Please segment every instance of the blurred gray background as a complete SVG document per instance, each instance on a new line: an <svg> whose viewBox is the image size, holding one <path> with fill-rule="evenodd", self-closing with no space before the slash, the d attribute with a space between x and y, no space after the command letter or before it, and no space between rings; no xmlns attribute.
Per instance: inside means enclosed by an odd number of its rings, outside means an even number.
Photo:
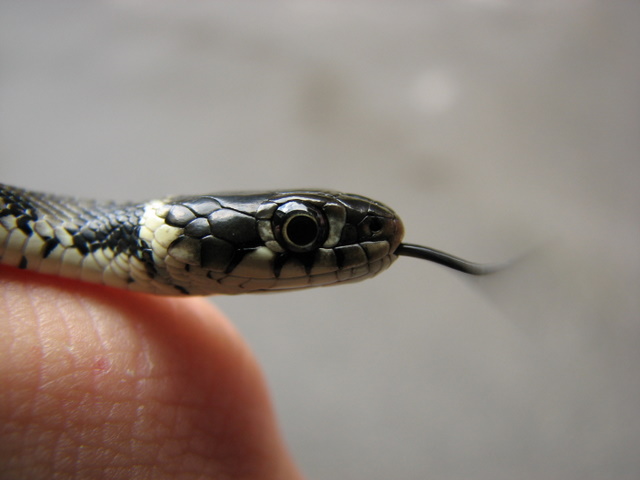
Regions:
<svg viewBox="0 0 640 480"><path fill-rule="evenodd" d="M248 339L264 367L285 437L302 470L312 479L640 479L640 217L640 6L637 2L462 0L447 2L80 2L1 2L0 11L0 177L3 182L39 190L122 200L140 200L168 194L315 186L360 193L390 204L405 220L408 241L430 245L478 261L500 261L533 251L524 261L494 278L474 280L420 260L400 259L387 273L363 284L284 295L214 298Z"/></svg>

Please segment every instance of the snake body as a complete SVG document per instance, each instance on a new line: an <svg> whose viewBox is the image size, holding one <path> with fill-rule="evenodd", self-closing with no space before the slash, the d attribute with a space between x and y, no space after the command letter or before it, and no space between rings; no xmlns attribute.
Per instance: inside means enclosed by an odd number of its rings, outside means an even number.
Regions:
<svg viewBox="0 0 640 480"><path fill-rule="evenodd" d="M384 270L398 257L395 253L403 236L403 224L392 210L382 204L358 195L313 190L255 193L240 193L174 197L140 203L119 204L84 200L39 193L0 184L0 263L24 269L132 290L165 295L189 295L232 294L296 289L364 280Z"/></svg>

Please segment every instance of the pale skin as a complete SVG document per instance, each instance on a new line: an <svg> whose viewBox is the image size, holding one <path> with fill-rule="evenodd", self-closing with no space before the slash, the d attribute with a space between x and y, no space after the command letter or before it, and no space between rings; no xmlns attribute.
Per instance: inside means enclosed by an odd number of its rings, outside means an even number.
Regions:
<svg viewBox="0 0 640 480"><path fill-rule="evenodd" d="M285 447L279 433L261 371L248 347L224 315L204 299L156 297L55 278L0 266L0 478L41 479L260 479L302 480Z"/></svg>

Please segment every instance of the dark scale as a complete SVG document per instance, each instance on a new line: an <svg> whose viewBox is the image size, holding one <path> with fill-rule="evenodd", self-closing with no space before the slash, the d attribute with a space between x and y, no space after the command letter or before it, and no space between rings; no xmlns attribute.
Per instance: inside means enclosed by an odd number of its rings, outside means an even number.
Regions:
<svg viewBox="0 0 640 480"><path fill-rule="evenodd" d="M139 228L137 219L141 217L144 211L143 206L118 207L114 205L101 206L91 218L87 217L89 212L85 211L83 216L86 220L83 225L76 226L65 226L65 230L73 236L73 245L81 254L86 255L97 250L111 249L115 255L122 253L136 255L136 259L142 257L142 252L150 247L140 241L138 234ZM46 257L59 243L56 239L46 241L44 256ZM79 218L76 218L77 223L81 223ZM146 259L145 266L149 269Z"/></svg>
<svg viewBox="0 0 640 480"><path fill-rule="evenodd" d="M87 255L88 254L90 250L88 246L88 244L86 240L82 234L76 234L73 237L74 244L73 242L74 247L80 251L83 255Z"/></svg>
<svg viewBox="0 0 640 480"><path fill-rule="evenodd" d="M246 255L262 245L262 241L259 236L255 217L247 212L253 213L260 197L256 196L242 197L217 197L204 196L195 198L185 197L171 199L164 221L169 225L184 229L182 235L172 242L168 250L170 255L186 264L185 269L195 265L217 272L231 273Z"/></svg>
<svg viewBox="0 0 640 480"><path fill-rule="evenodd" d="M12 215L16 218L17 226L28 235L32 233L31 228L26 224L37 219L36 211L29 201L25 191L20 189L13 189L0 185L0 199L4 202L4 206L0 212L0 217Z"/></svg>
<svg viewBox="0 0 640 480"><path fill-rule="evenodd" d="M44 245L42 254L43 258L47 258L50 254L60 243L58 239L54 237L51 237L46 240Z"/></svg>
<svg viewBox="0 0 640 480"><path fill-rule="evenodd" d="M27 213L26 214L17 218L16 223L17 227L24 233L29 236L32 235L33 231L31 227L31 223L36 219Z"/></svg>
<svg viewBox="0 0 640 480"><path fill-rule="evenodd" d="M186 197L180 200L180 203L188 208L192 211L198 216L203 217L208 215L221 207L220 203L211 196L202 196L198 197Z"/></svg>
<svg viewBox="0 0 640 480"><path fill-rule="evenodd" d="M0 217L12 216L15 217L16 227L28 236L34 235L32 225L38 218L36 211L28 201L24 191L19 189L15 189L15 194L13 190L0 185L0 199L4 203L4 207L0 211ZM28 259L23 255L17 267L25 270L28 266Z"/></svg>
<svg viewBox="0 0 640 480"><path fill-rule="evenodd" d="M239 247L247 248L260 246L262 243L258 233L256 219L252 216L229 209L225 208L216 211L208 216L210 230L213 236L227 241Z"/></svg>
<svg viewBox="0 0 640 480"><path fill-rule="evenodd" d="M174 240L167 250L169 255L179 261L187 264L196 265L202 265L202 243L200 240L188 237L183 235Z"/></svg>
<svg viewBox="0 0 640 480"><path fill-rule="evenodd" d="M231 274L233 271L247 254L256 250L255 248L250 248L246 249L235 249L230 261L225 270L225 274Z"/></svg>
<svg viewBox="0 0 640 480"><path fill-rule="evenodd" d="M210 234L210 230L209 221L205 218L200 217L195 219L187 224L184 230L185 235L196 238L201 238L206 236Z"/></svg>
<svg viewBox="0 0 640 480"><path fill-rule="evenodd" d="M364 249L359 245L354 245L337 246L334 250L336 257L336 262L339 268L346 268L355 267L367 263L367 256Z"/></svg>
<svg viewBox="0 0 640 480"><path fill-rule="evenodd" d="M284 252L276 255L273 268L274 268L274 276L279 279L282 269L289 260L290 258L294 258L299 261L303 266L307 275L309 275L315 263L316 259L316 252L301 253L297 253L294 257L288 252Z"/></svg>
<svg viewBox="0 0 640 480"><path fill-rule="evenodd" d="M155 278L157 274L157 271L155 263L153 259L153 253L151 248L143 241L139 239L140 245L139 253L135 256L144 264L146 271L150 278Z"/></svg>
<svg viewBox="0 0 640 480"><path fill-rule="evenodd" d="M140 241L138 234L139 228L139 224L131 221L132 218L141 218L144 212L143 207L136 207L134 211L117 211L107 214L104 218L104 223L96 229L99 231L105 229L106 236L102 244L102 248L111 248L115 255L122 253L135 253L138 249ZM112 225L116 225L115 229Z"/></svg>
<svg viewBox="0 0 640 480"><path fill-rule="evenodd" d="M185 206L179 205L174 205L169 211L165 220L165 222L169 225L177 227L182 228L186 227L188 223L196 219L196 215L190 209Z"/></svg>
<svg viewBox="0 0 640 480"><path fill-rule="evenodd" d="M201 247L200 253L201 257L200 262L201 266L219 272L227 271L229 266L233 262L236 252L236 248L231 244L221 239L219 239L209 235L203 238L200 243Z"/></svg>
<svg viewBox="0 0 640 480"><path fill-rule="evenodd" d="M216 196L215 198L221 206L227 209L234 210L240 213L253 215L264 201L267 194L259 193L261 194L252 194L224 195Z"/></svg>

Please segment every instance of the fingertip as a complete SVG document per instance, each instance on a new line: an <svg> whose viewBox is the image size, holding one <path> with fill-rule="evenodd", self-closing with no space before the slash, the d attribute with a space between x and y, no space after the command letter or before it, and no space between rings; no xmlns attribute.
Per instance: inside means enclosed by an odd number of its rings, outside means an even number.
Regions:
<svg viewBox="0 0 640 480"><path fill-rule="evenodd" d="M205 299L158 297L61 280L3 267L0 271L0 304L4 308L2 346L0 353L0 381L8 387L0 396L0 415L6 426L1 443L12 446L5 452L14 459L13 472L24 478L34 464L47 465L54 471L88 477L108 469L136 476L150 475L155 478L210 477L223 473L234 478L300 478L279 436L268 395L259 366L244 341L224 315Z"/></svg>

